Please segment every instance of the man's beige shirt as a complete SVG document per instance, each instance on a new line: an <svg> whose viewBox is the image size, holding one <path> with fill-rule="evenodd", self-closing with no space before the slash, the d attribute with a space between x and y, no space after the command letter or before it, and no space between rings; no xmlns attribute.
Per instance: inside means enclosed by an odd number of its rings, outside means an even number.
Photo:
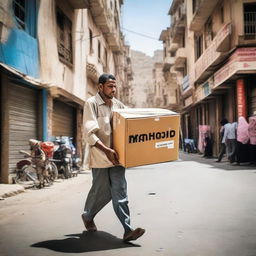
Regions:
<svg viewBox="0 0 256 256"><path fill-rule="evenodd" d="M112 113L114 109L125 108L125 105L113 97L112 102L112 107L107 106L103 99L98 92L96 95L88 99L85 104L84 113L84 118L85 138L87 143L86 148L85 157L86 157L85 161L86 166L90 168L108 168L114 165L109 161L104 152L94 146L97 141L99 140L108 147L112 148L112 129L111 125Z"/></svg>

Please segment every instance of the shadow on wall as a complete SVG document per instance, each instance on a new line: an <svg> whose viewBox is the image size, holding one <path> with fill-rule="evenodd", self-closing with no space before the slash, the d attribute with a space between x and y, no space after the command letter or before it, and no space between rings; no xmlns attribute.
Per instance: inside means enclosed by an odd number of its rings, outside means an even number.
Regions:
<svg viewBox="0 0 256 256"><path fill-rule="evenodd" d="M57 240L49 240L36 243L30 246L33 247L44 248L59 252L68 253L78 253L94 251L110 250L115 249L131 247L139 247L141 246L131 243L125 243L120 239L108 233L102 231L92 232L85 231L80 234L73 234L65 235L70 238L68 238Z"/></svg>

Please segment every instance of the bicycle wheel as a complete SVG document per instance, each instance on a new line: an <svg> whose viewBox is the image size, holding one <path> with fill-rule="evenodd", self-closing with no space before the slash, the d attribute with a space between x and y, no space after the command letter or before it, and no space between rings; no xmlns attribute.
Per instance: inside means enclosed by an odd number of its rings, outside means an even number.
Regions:
<svg viewBox="0 0 256 256"><path fill-rule="evenodd" d="M54 162L50 162L51 168L51 174L50 174L52 178L52 180L56 180L58 177L58 169L55 163Z"/></svg>
<svg viewBox="0 0 256 256"><path fill-rule="evenodd" d="M34 183L36 183L38 181L37 177L37 173L35 168L30 165L26 165L18 172L17 173L16 177L14 179L15 183L21 184L25 184L33 182Z"/></svg>

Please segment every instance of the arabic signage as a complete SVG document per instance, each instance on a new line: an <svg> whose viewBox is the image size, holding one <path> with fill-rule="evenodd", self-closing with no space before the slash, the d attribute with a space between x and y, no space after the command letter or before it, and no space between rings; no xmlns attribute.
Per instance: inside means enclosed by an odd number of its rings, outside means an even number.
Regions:
<svg viewBox="0 0 256 256"><path fill-rule="evenodd" d="M230 57L228 62L219 70L214 74L214 87L218 86L224 82L237 72L242 73L245 71L256 70L256 47L251 47L249 48L238 48L232 56Z"/></svg>
<svg viewBox="0 0 256 256"><path fill-rule="evenodd" d="M197 102L203 99L208 96L211 92L213 87L213 79L211 76L208 80L197 88L195 94L195 101Z"/></svg>
<svg viewBox="0 0 256 256"><path fill-rule="evenodd" d="M238 117L242 117L241 116L245 117L247 116L246 105L246 97L244 80L242 79L238 79L237 82L236 86L237 94L237 111Z"/></svg>

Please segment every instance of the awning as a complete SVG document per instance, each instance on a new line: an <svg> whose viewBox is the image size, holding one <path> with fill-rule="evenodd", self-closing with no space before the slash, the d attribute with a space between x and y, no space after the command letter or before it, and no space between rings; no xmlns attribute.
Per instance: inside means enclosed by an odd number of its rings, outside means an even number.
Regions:
<svg viewBox="0 0 256 256"><path fill-rule="evenodd" d="M0 67L11 74L15 76L15 78L21 79L31 84L39 87L46 88L49 86L47 83L29 76L12 67L1 62L0 63Z"/></svg>
<svg viewBox="0 0 256 256"><path fill-rule="evenodd" d="M78 105L82 108L84 105L85 101L74 95L65 90L64 89L57 86L51 86L48 88L48 92L49 90L51 96L55 98L59 98L60 100L69 104L74 105L73 103L79 104Z"/></svg>
<svg viewBox="0 0 256 256"><path fill-rule="evenodd" d="M0 68L3 69L8 72L12 75L14 76L15 81L20 82L26 82L39 88L44 88L48 90L52 96L70 104L76 103L77 104L82 107L83 107L85 101L76 96L62 88L45 81L39 80L41 79L36 79L27 75L26 75L18 70L0 62Z"/></svg>

